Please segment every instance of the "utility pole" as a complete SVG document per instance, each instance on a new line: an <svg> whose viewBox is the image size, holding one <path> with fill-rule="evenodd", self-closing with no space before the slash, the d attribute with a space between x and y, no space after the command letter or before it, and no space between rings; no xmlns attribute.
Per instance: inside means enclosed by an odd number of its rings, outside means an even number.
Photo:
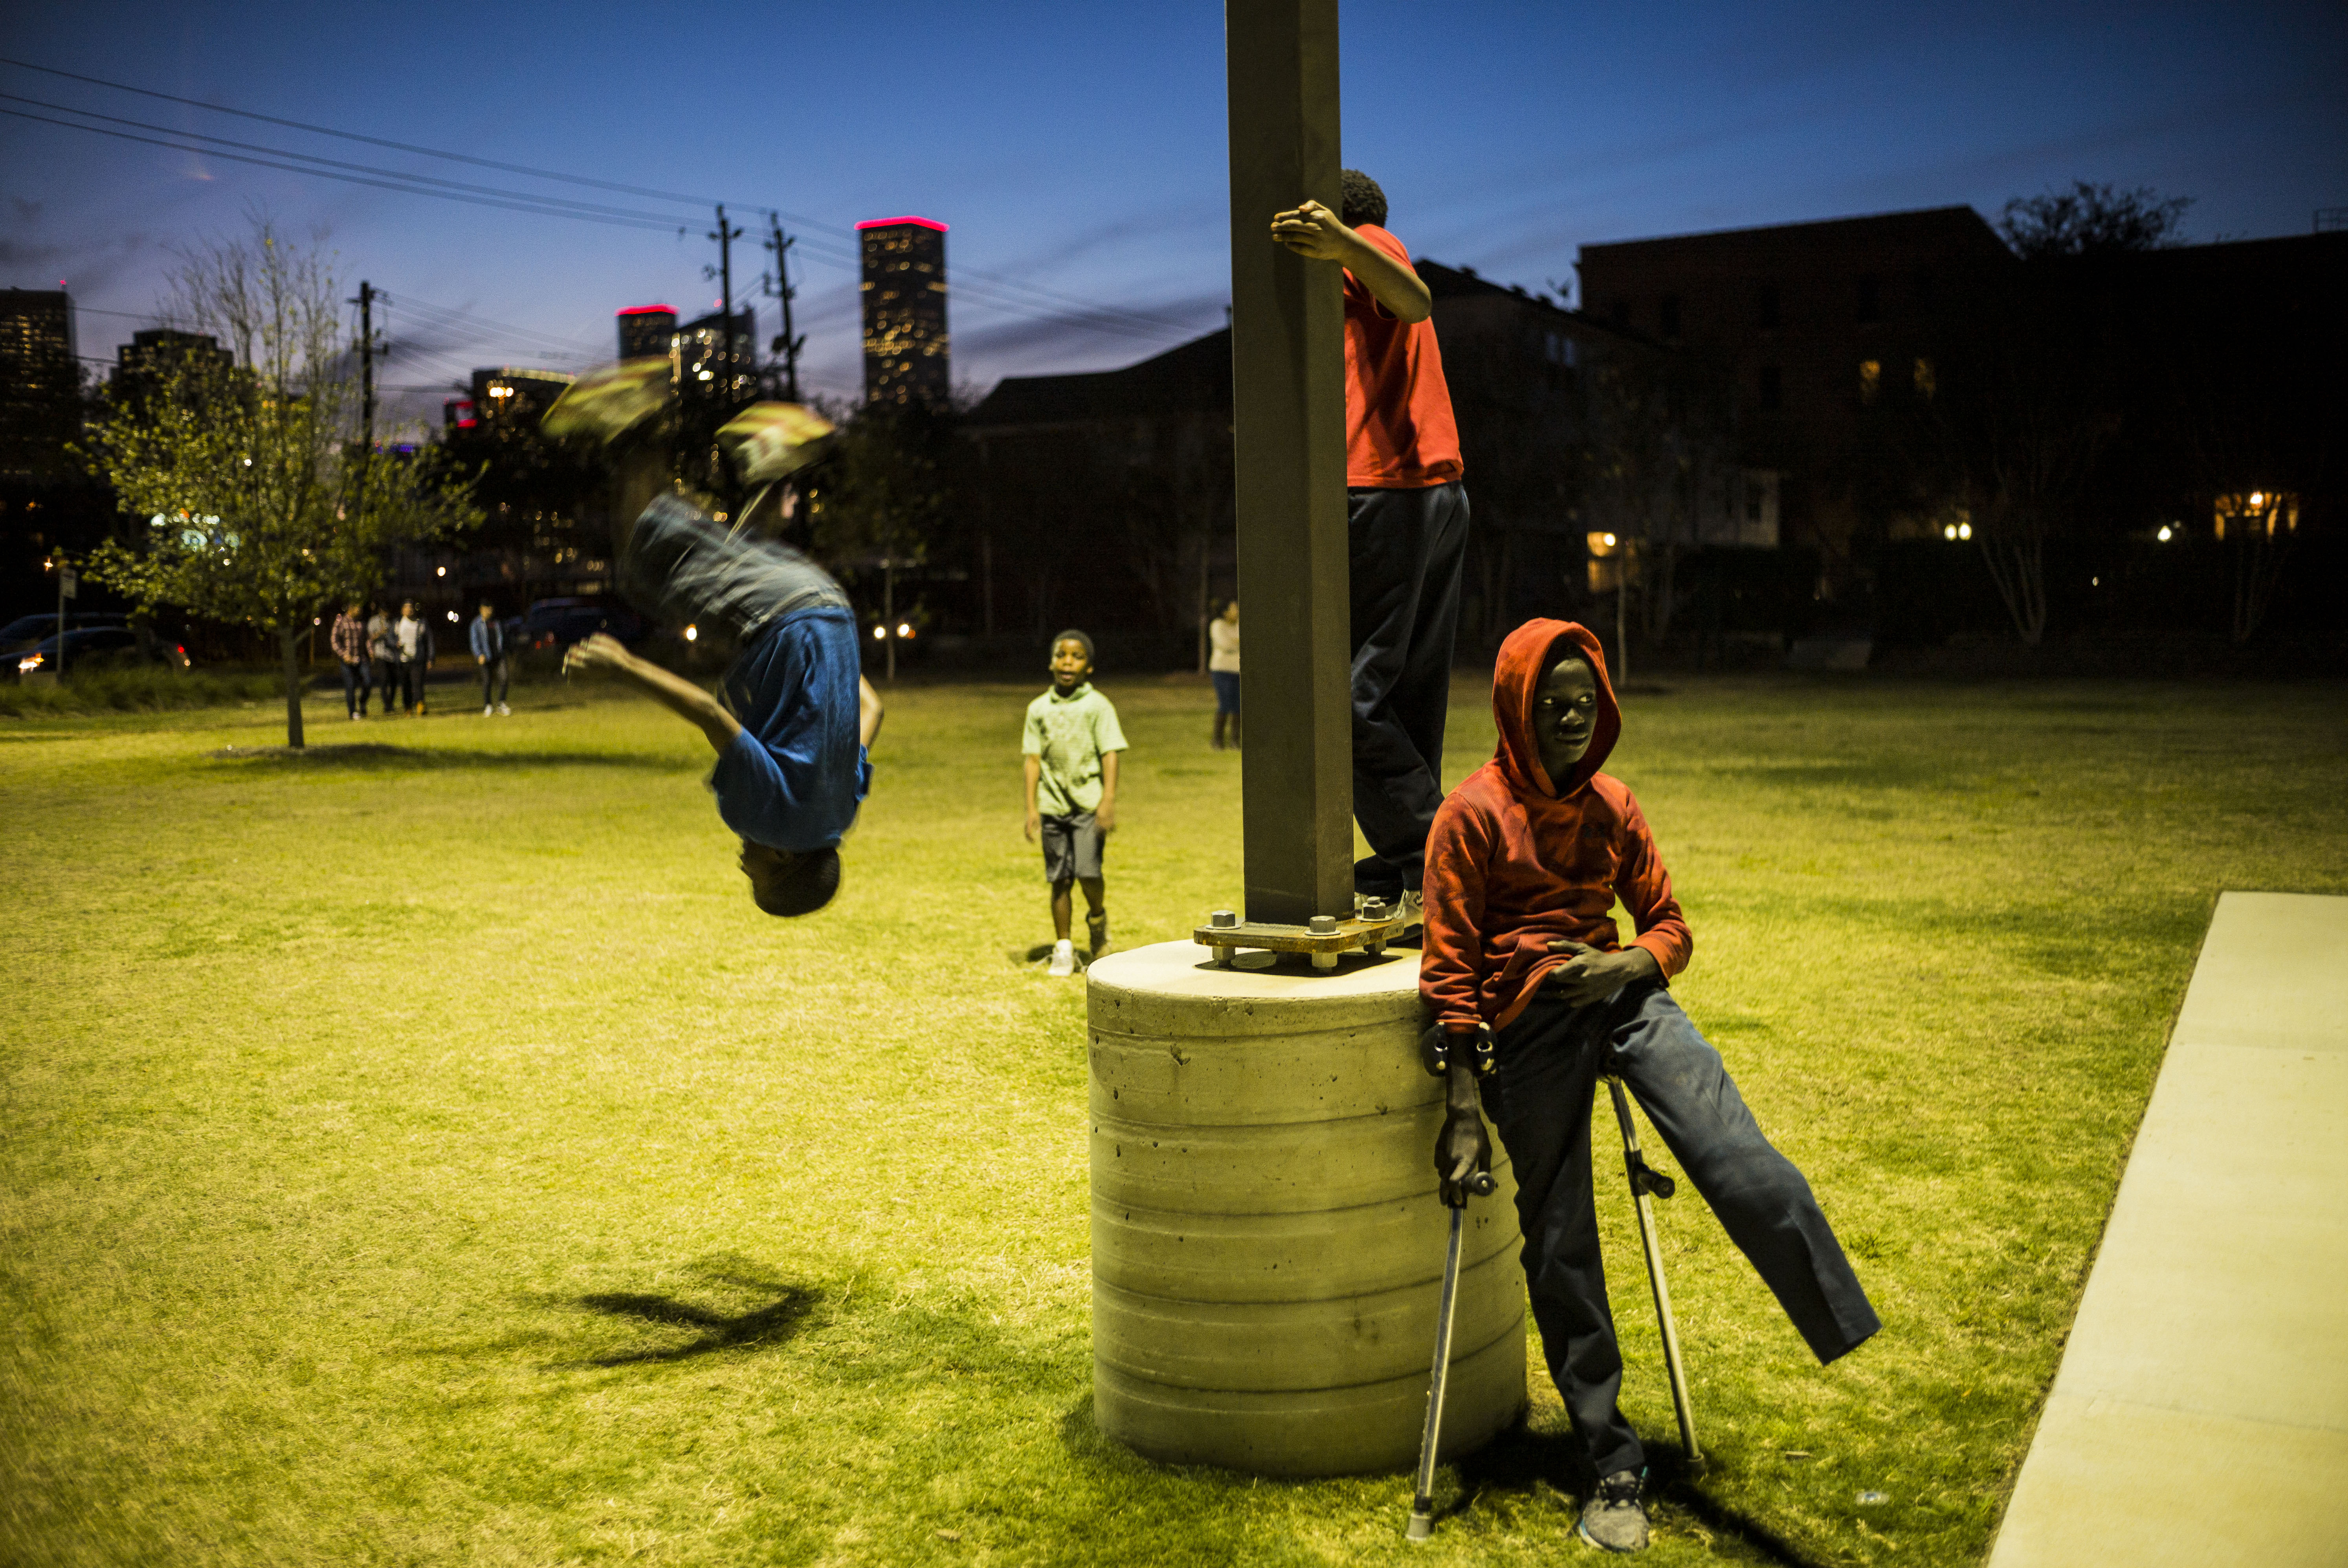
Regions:
<svg viewBox="0 0 2348 1568"><path fill-rule="evenodd" d="M376 403L374 364L374 333L371 319L371 307L376 296L369 282L363 279L357 298L347 302L359 305L361 321L359 346L362 364L362 451L371 452Z"/></svg>
<svg viewBox="0 0 2348 1568"><path fill-rule="evenodd" d="M1340 207L1338 0L1249 0L1226 6L1232 242L1234 442L1239 596L1249 605L1242 790L1246 920L1302 926L1316 916L1352 917L1352 753L1342 283L1338 267L1294 255L1270 239L1271 217L1308 197Z"/></svg>
<svg viewBox="0 0 2348 1568"><path fill-rule="evenodd" d="M772 342L771 350L781 358L784 368L784 399L795 403L800 401L796 365L805 338L794 334L792 306L795 291L788 279L787 251L797 241L785 234L780 227L778 218L770 214L771 237L765 245L777 258L768 292L780 301L781 332Z"/></svg>
<svg viewBox="0 0 2348 1568"><path fill-rule="evenodd" d="M716 206L716 228L708 237L720 243L721 254L717 275L721 284L725 377L721 405L730 412L736 395L737 366L735 349L734 313L732 307L730 261L731 239L741 237L744 230L728 224L723 203Z"/></svg>

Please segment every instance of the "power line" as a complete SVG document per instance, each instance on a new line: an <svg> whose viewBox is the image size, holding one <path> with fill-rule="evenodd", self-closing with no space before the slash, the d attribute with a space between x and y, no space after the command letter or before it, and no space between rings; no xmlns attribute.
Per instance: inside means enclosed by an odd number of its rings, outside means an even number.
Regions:
<svg viewBox="0 0 2348 1568"><path fill-rule="evenodd" d="M436 196L469 204L625 227L671 231L685 226L668 220L650 221L594 214L549 206L519 192L516 200L499 200L432 189L407 182L407 178L376 179L233 153L28 113L22 110L0 108L0 114L98 135L223 159L417 195Z"/></svg>
<svg viewBox="0 0 2348 1568"><path fill-rule="evenodd" d="M356 133L225 106L0 56L0 64L194 108L330 137L520 174L698 206L714 206L718 199L673 192L545 169Z"/></svg>
<svg viewBox="0 0 2348 1568"><path fill-rule="evenodd" d="M180 136L229 148L319 165L324 169L337 169L420 184L532 202L553 208L575 210L583 214L614 216L647 220L668 226L667 215L564 198L550 197L353 162L126 118L1 92L0 99L166 135Z"/></svg>
<svg viewBox="0 0 2348 1568"><path fill-rule="evenodd" d="M665 215L424 175L169 128L2 93L0 98L94 119L242 149L245 156L7 109L3 114L123 139L297 173L308 173L352 183L548 216L565 216L617 226L680 231L685 227ZM1122 307L1100 305L1035 283L963 266L953 273L953 288L972 301L1034 319L1045 313L1076 326L1138 337L1195 330L1195 324ZM530 176L697 205L715 205L713 199L580 176L366 135L203 101L1 56L0 63L87 84L316 134ZM847 270L861 272L860 241L855 231L809 216L747 203L736 203L858 245L858 254L846 254L809 242L808 254ZM306 168L270 162L267 159L296 159Z"/></svg>

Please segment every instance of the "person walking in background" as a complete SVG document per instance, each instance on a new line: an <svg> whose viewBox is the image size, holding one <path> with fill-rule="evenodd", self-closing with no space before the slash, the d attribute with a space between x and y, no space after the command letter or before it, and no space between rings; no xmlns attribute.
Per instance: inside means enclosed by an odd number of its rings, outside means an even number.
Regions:
<svg viewBox="0 0 2348 1568"><path fill-rule="evenodd" d="M354 600L339 612L330 630L330 645L342 668L348 717L352 722L363 718L371 684L368 643L365 626L360 616L361 605Z"/></svg>
<svg viewBox="0 0 2348 1568"><path fill-rule="evenodd" d="M402 602L399 617L392 623L389 636L400 710L411 716L416 711L417 696L415 659L419 635L423 629L413 600Z"/></svg>
<svg viewBox="0 0 2348 1568"><path fill-rule="evenodd" d="M1388 202L1377 182L1357 169L1342 171L1342 216L1310 200L1272 218L1272 239L1300 255L1343 265L1354 816L1374 854L1355 865L1356 895L1402 900L1406 921L1416 925L1426 839L1444 795L1439 773L1469 516L1459 444L1431 314L1432 293L1412 268L1406 246L1385 229Z"/></svg>
<svg viewBox="0 0 2348 1568"><path fill-rule="evenodd" d="M496 619L493 606L486 600L479 605L477 618L469 630L469 647L480 669L484 716L511 713L506 700L510 685L510 661L503 625Z"/></svg>
<svg viewBox="0 0 2348 1568"><path fill-rule="evenodd" d="M1041 842L1049 885L1056 937L1049 971L1053 977L1070 977L1076 968L1071 936L1074 885L1081 883L1087 901L1090 956L1106 953L1109 940L1102 866L1106 837L1114 829L1119 755L1127 746L1113 703L1088 683L1095 660L1092 640L1081 630L1068 630L1054 639L1050 665L1052 687L1028 705L1023 734L1026 838Z"/></svg>
<svg viewBox="0 0 2348 1568"><path fill-rule="evenodd" d="M376 683L383 712L388 717L395 710L395 694L397 671L396 644L392 633L393 620L381 604L377 604L366 624L366 649L376 672Z"/></svg>
<svg viewBox="0 0 2348 1568"><path fill-rule="evenodd" d="M1209 668L1217 700L1212 744L1215 749L1225 749L1227 725L1230 736L1228 745L1236 750L1240 744L1239 713L1241 685L1241 651L1238 600L1232 599L1209 624L1210 649Z"/></svg>
<svg viewBox="0 0 2348 1568"><path fill-rule="evenodd" d="M424 716L427 709L426 681L437 656L432 622L427 615L418 614L416 618L417 628L413 657L410 661L409 689L412 695L412 712L418 717Z"/></svg>

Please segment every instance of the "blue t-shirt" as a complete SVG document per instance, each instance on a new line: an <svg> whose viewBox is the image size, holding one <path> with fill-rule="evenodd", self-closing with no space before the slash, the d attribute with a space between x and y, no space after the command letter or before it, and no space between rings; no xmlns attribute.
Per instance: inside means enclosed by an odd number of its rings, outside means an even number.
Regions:
<svg viewBox="0 0 2348 1568"><path fill-rule="evenodd" d="M726 825L746 840L787 851L804 852L834 847L852 824L871 781L869 756L860 741L860 651L850 611L828 605L788 614L759 630L725 679L727 704L744 728L721 753L709 781Z"/></svg>

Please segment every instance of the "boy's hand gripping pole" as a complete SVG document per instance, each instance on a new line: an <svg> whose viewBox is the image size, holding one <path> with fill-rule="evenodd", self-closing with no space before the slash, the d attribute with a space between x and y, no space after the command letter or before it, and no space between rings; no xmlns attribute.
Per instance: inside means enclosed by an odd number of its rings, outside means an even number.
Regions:
<svg viewBox="0 0 2348 1568"><path fill-rule="evenodd" d="M1440 1194L1450 1212L1427 1405L1406 1540L1422 1542L1431 1538L1433 1521L1432 1491L1449 1363L1466 1205L1470 1196L1489 1195L1498 1186L1488 1170L1489 1146L1483 1131L1476 1079L1493 1071L1493 1038L1488 1027L1480 1027L1475 1036L1449 1036L1437 1025L1421 1038L1423 1061L1430 1072L1446 1078L1452 1086L1452 1100L1437 1149L1436 1166L1441 1181Z"/></svg>
<svg viewBox="0 0 2348 1568"><path fill-rule="evenodd" d="M1650 1167L1643 1158L1626 1091L1619 1076L1608 1075L1605 1079L1621 1127L1626 1169L1658 1318L1665 1361L1680 1432L1689 1466L1694 1470L1703 1462L1694 1428L1690 1395L1663 1270L1650 1197L1671 1198L1676 1187L1673 1180Z"/></svg>

